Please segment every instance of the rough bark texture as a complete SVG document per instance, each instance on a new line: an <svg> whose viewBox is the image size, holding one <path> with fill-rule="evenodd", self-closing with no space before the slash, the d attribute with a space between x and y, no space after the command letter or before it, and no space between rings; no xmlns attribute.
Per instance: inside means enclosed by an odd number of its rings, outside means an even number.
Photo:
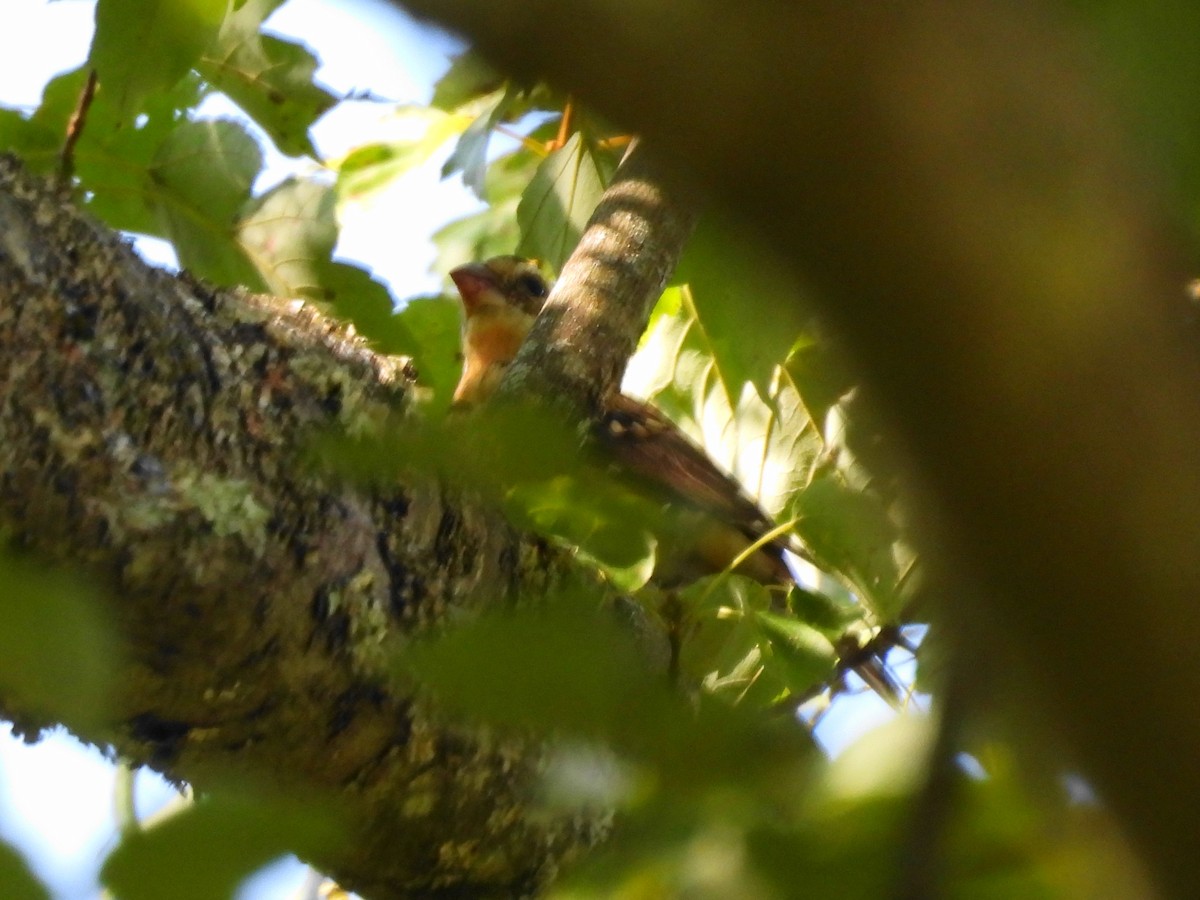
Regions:
<svg viewBox="0 0 1200 900"><path fill-rule="evenodd" d="M647 138L661 155L689 172L805 281L857 359L916 467L921 547L958 585L943 613L962 636L972 621L995 623L970 652L1000 643L1016 648L1036 686L1027 715L1049 714L1171 895L1191 893L1200 841L1200 766L1193 765L1200 739L1192 706L1200 688L1194 649L1200 644L1200 467L1200 367L1183 300L1184 284L1195 274L1096 88L1093 68L1062 9L1039 3L833 2L731 4L718 0L624 3L607 0L409 0L403 5L462 31L500 66L522 76L544 76Z"/></svg>
<svg viewBox="0 0 1200 900"><path fill-rule="evenodd" d="M347 855L314 861L366 896L511 896L530 890L598 832L596 820L531 814L527 795L540 761L538 745L456 728L420 697L405 694L387 676L389 654L432 625L483 605L544 591L557 568L554 555L489 512L408 476L374 492L340 483L300 463L298 454L318 428L354 432L404 405L407 386L402 360L379 358L307 305L209 289L149 268L117 237L88 222L69 202L0 157L0 524L44 558L82 568L107 585L122 658L112 721L81 736L199 787L240 774L294 793L331 793L352 811L355 830ZM0 710L27 734L49 724L0 696Z"/></svg>

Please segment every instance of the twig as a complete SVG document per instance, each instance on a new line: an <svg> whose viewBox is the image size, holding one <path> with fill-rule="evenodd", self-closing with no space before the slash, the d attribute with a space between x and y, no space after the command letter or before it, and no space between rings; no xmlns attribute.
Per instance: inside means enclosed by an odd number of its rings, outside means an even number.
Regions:
<svg viewBox="0 0 1200 900"><path fill-rule="evenodd" d="M88 114L95 95L97 84L97 71L91 67L74 109L67 123L64 143L60 154L59 177L62 182L69 182L74 174L74 156L75 148L85 128Z"/></svg>

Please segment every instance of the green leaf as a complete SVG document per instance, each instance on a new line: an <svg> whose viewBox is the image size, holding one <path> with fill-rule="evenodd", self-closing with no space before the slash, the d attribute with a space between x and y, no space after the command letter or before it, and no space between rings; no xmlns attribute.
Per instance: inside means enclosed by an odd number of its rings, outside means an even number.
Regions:
<svg viewBox="0 0 1200 900"><path fill-rule="evenodd" d="M594 473L595 477L561 476L522 485L508 494L508 515L517 524L559 539L580 550L589 561L600 566L620 589L630 591L639 589L649 580L654 568L656 542L652 532L659 519L659 509L651 502Z"/></svg>
<svg viewBox="0 0 1200 900"><path fill-rule="evenodd" d="M828 339L818 339L811 330L807 330L797 342L786 362L786 372L800 396L811 419L822 432L826 416L831 407L855 385L844 359L830 348Z"/></svg>
<svg viewBox="0 0 1200 900"><path fill-rule="evenodd" d="M837 662L837 653L830 639L816 629L796 619L770 612L761 611L754 614L755 624L770 648L770 654L766 659L768 666L773 668L793 693L800 695L829 678Z"/></svg>
<svg viewBox="0 0 1200 900"><path fill-rule="evenodd" d="M190 76L180 80L171 90L147 97L143 115L134 126L120 118L109 97L101 90L95 95L84 130L74 150L75 173L90 211L112 228L167 237L155 210L167 200L149 174L162 144L179 128L191 128L191 124L180 120L182 111L194 107L205 94L198 79ZM31 170L45 173L56 172L68 122L75 110L88 73L83 67L53 78L44 88L42 102L29 119L0 115L0 144L9 143Z"/></svg>
<svg viewBox="0 0 1200 900"><path fill-rule="evenodd" d="M518 251L519 255L540 259L556 271L560 269L577 244L589 219L615 170L615 160L608 154L601 152L578 131L565 144L542 161L516 209L522 236Z"/></svg>
<svg viewBox="0 0 1200 900"><path fill-rule="evenodd" d="M106 860L100 873L103 884L123 900L207 900L235 895L238 884L263 865L289 852L307 856L315 852L327 853L344 839L338 819L326 805L279 799L271 800L223 795L202 798L192 807L149 830L128 835Z"/></svg>
<svg viewBox="0 0 1200 900"><path fill-rule="evenodd" d="M777 366L784 361L808 319L795 278L771 255L746 238L735 225L709 214L702 219L680 262L675 277L689 285L693 314L708 346L730 402L736 402L745 383L752 383L762 395L767 395Z"/></svg>
<svg viewBox="0 0 1200 900"><path fill-rule="evenodd" d="M43 568L9 555L0 555L0 693L11 700L14 709L24 709L53 721L66 721L79 729L102 724L111 705L111 679L116 663L112 656L116 647L100 593L83 581L61 571Z"/></svg>
<svg viewBox="0 0 1200 900"><path fill-rule="evenodd" d="M799 620L816 629L831 639L836 639L845 633L849 627L863 620L864 607L850 600L841 600L824 593L797 586L791 589L788 596L788 608Z"/></svg>
<svg viewBox="0 0 1200 900"><path fill-rule="evenodd" d="M52 169L62 144L63 135L42 121L32 117L26 117L14 109L0 108L0 152L11 153L20 156L30 170L46 174Z"/></svg>
<svg viewBox="0 0 1200 900"><path fill-rule="evenodd" d="M307 298L324 304L338 317L354 324L357 331L383 353L403 352L414 344L413 336L394 314L394 305L386 289L363 269L332 259L338 233L335 193L330 186L311 180L290 178L251 204L238 230L246 254L255 262L271 293L278 296Z"/></svg>
<svg viewBox="0 0 1200 900"><path fill-rule="evenodd" d="M666 289L653 328L631 360L623 384L627 392L650 399L705 450L721 467L733 474L768 513L774 514L786 506L792 496L805 482L823 446L793 385L779 372L763 394L745 382L737 386L730 383L706 331L697 318L687 287ZM671 315L665 309L678 304L678 311Z"/></svg>
<svg viewBox="0 0 1200 900"><path fill-rule="evenodd" d="M467 50L455 57L451 63L450 67L435 85L430 105L434 108L448 112L452 112L487 95L495 93L504 87L505 79L473 50Z"/></svg>
<svg viewBox="0 0 1200 900"><path fill-rule="evenodd" d="M49 900L49 893L45 886L35 877L25 859L14 849L5 842L0 842L0 896L17 900Z"/></svg>
<svg viewBox="0 0 1200 900"><path fill-rule="evenodd" d="M227 11L227 0L98 0L95 16L96 26L88 64L97 70L101 91L107 93L119 119L130 120L140 111L149 95L169 89L185 75L216 36Z"/></svg>
<svg viewBox="0 0 1200 900"><path fill-rule="evenodd" d="M256 143L240 124L224 120L209 120L182 124L161 144L150 174L157 191L156 204L163 232L173 241L182 267L220 285L241 284L260 291L265 286L238 240L237 219L249 197L263 159Z"/></svg>
<svg viewBox="0 0 1200 900"><path fill-rule="evenodd" d="M500 156L488 167L485 193L490 199L488 205L479 212L454 221L435 232L432 239L438 251L435 266L438 272L447 272L461 264L487 259L495 255L514 252L519 240L516 212L520 196L532 177L539 160L526 150Z"/></svg>
<svg viewBox="0 0 1200 900"><path fill-rule="evenodd" d="M496 125L503 121L518 98L518 90L510 85L503 92L498 91L489 99L485 108L461 135L453 151L443 166L442 174L444 178L458 171L462 172L463 181L480 199L484 199L487 169L487 150L491 135Z"/></svg>
<svg viewBox="0 0 1200 900"><path fill-rule="evenodd" d="M615 617L597 610L587 599L559 596L533 607L504 612L494 612L449 631L436 639L409 646L398 665L431 689L443 703L473 717L512 726L554 730L590 736L613 735L630 730L631 723L652 720L655 712L671 702L664 682L655 682L637 653L630 635L621 629Z"/></svg>
<svg viewBox="0 0 1200 900"><path fill-rule="evenodd" d="M836 473L818 475L796 498L791 511L798 520L797 533L819 562L849 579L859 596L882 621L893 621L903 608L904 598L898 584L899 571L896 562L897 529L880 500L873 493L849 488Z"/></svg>
<svg viewBox="0 0 1200 900"><path fill-rule="evenodd" d="M461 133L473 121L469 116L451 115L423 107L408 106L397 110L395 116L401 124L410 123L424 130L422 136L410 140L368 143L355 148L336 164L338 179L337 188L340 198L360 200L388 186L391 182L424 163L451 138Z"/></svg>
<svg viewBox="0 0 1200 900"><path fill-rule="evenodd" d="M458 303L444 297L419 297L410 299L396 316L397 323L410 343L400 347L399 342L393 352L409 355L414 361L419 382L432 388L434 395L433 404L438 408L448 407L461 370L459 355L461 316Z"/></svg>
<svg viewBox="0 0 1200 900"><path fill-rule="evenodd" d="M304 46L259 32L262 23L283 0L251 0L224 22L214 43L198 62L197 69L205 79L232 99L269 135L280 151L289 156L317 155L308 133L310 127L338 101L331 93L313 81L319 60Z"/></svg>

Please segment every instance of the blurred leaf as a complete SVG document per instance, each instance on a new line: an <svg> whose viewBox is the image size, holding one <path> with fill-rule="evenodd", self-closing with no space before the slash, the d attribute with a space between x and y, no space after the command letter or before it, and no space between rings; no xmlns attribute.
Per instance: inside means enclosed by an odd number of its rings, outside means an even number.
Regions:
<svg viewBox="0 0 1200 900"><path fill-rule="evenodd" d="M557 537L580 549L589 560L603 568L617 587L627 591L637 590L649 580L654 568L656 541L652 533L660 518L658 507L640 495L632 493L609 479L561 476L523 485L509 493L507 507L514 523L546 535Z"/></svg>
<svg viewBox="0 0 1200 900"><path fill-rule="evenodd" d="M566 144L541 161L516 210L522 236L517 255L540 259L558 272L577 244L587 223L615 170L617 164L611 155L600 151L580 132L576 132Z"/></svg>
<svg viewBox="0 0 1200 900"><path fill-rule="evenodd" d="M710 214L702 218L679 263L677 278L688 285L693 313L730 403L736 402L745 383L752 383L763 397L769 393L776 367L782 363L808 320L795 276L784 269L775 258L760 248L733 225Z"/></svg>
<svg viewBox="0 0 1200 900"><path fill-rule="evenodd" d="M461 320L459 305L447 297L411 297L396 316L398 325L411 343L402 347L398 339L390 352L401 353L411 356L416 366L419 382L433 389L435 407L441 409L448 407L461 370L459 355Z"/></svg>
<svg viewBox="0 0 1200 900"><path fill-rule="evenodd" d="M398 472L405 470L430 474L448 483L478 491L497 502L515 485L584 472L579 452L579 438L574 427L546 408L532 404L507 404L481 408L468 414L423 417L397 416L379 424L372 434L350 436L340 433L329 434L315 446L317 458L335 470L365 481L394 481Z"/></svg>
<svg viewBox="0 0 1200 900"><path fill-rule="evenodd" d="M804 900L815 897L836 897L840 900L870 900L899 895L896 879L903 828L909 824L906 805L895 798L879 798L812 819L807 819L790 828L772 823L755 828L747 835L746 849L756 875L764 879L773 891L771 895L786 900Z"/></svg>
<svg viewBox="0 0 1200 900"><path fill-rule="evenodd" d="M224 794L203 798L185 811L148 830L127 835L106 860L100 873L103 884L123 900L206 900L234 896L239 883L267 863L291 851L305 857L319 851L327 854L344 839L342 829L331 809L318 804L279 799L269 800Z"/></svg>
<svg viewBox="0 0 1200 900"><path fill-rule="evenodd" d="M97 70L101 90L108 95L119 119L128 121L141 111L147 96L168 90L185 75L216 36L227 11L227 0L98 0L95 16L96 27L89 56L89 65Z"/></svg>
<svg viewBox="0 0 1200 900"><path fill-rule="evenodd" d="M794 694L802 695L831 676L838 658L832 642L824 634L805 623L783 615L762 611L754 615L755 624L766 640L771 652L766 661L769 667L774 667L783 681Z"/></svg>
<svg viewBox="0 0 1200 900"><path fill-rule="evenodd" d="M0 841L0 896L14 900L49 900L49 893L45 886L35 877L30 867L22 855L6 843Z"/></svg>
<svg viewBox="0 0 1200 900"><path fill-rule="evenodd" d="M257 144L241 125L227 120L210 120L181 124L161 143L149 175L157 189L157 208L163 231L175 246L182 267L220 285L244 285L261 291L266 285L238 242L237 219L249 197L263 160Z"/></svg>
<svg viewBox="0 0 1200 900"><path fill-rule="evenodd" d="M410 140L368 143L354 148L337 165L338 176L337 189L341 199L361 199L388 186L391 182L424 163L453 136L462 132L473 121L466 116L445 114L433 109L416 106L406 106L396 111L395 116L401 121L415 124L423 129L421 136Z"/></svg>
<svg viewBox="0 0 1200 900"><path fill-rule="evenodd" d="M497 91L484 110L461 135L453 151L443 167L442 176L446 177L461 170L464 183L481 199L486 199L485 190L487 168L487 150L491 135L496 125L503 121L518 98L518 90L510 84L503 92Z"/></svg>
<svg viewBox="0 0 1200 900"><path fill-rule="evenodd" d="M0 555L0 693L11 700L14 709L22 709L84 729L104 723L109 708L116 649L101 595L93 586L64 572L39 566L9 555Z"/></svg>
<svg viewBox="0 0 1200 900"><path fill-rule="evenodd" d="M1128 127L1125 133L1138 141L1157 163L1153 170L1169 182L1160 188L1161 196L1175 198L1175 206L1186 209L1193 236L1200 232L1200 98L1191 87L1200 82L1200 59L1194 37L1200 30L1200 8L1187 0L1169 0L1153 3L1138 3L1127 0L1075 0L1070 4L1088 31L1095 57L1105 62L1101 73L1109 95L1120 107Z"/></svg>
<svg viewBox="0 0 1200 900"><path fill-rule="evenodd" d="M827 764L820 780L806 800L813 810L835 810L865 799L883 797L904 797L924 786L938 722L929 715L909 714L896 717L860 738Z"/></svg>
<svg viewBox="0 0 1200 900"><path fill-rule="evenodd" d="M454 58L448 70L435 84L430 106L448 112L453 112L465 105L500 90L504 86L505 78L497 72L473 50L468 49Z"/></svg>
<svg viewBox="0 0 1200 900"><path fill-rule="evenodd" d="M331 259L338 235L333 188L312 180L289 178L251 204L238 228L241 242L265 279L270 292L278 296L307 298L325 304L341 319L353 323L357 331L384 353L403 352L415 342L405 325L395 315L390 294L363 269Z"/></svg>
<svg viewBox="0 0 1200 900"><path fill-rule="evenodd" d="M862 620L864 609L861 605L848 601L839 600L824 593L797 586L792 588L788 596L788 608L801 621L818 630L831 640L840 637L853 624Z"/></svg>
<svg viewBox="0 0 1200 900"><path fill-rule="evenodd" d="M333 94L313 82L318 60L310 51L301 45L259 32L262 23L284 0L251 0L224 21L216 40L199 61L197 69L207 81L227 95L266 131L281 152L290 156L317 154L307 133L315 121L337 102Z"/></svg>
<svg viewBox="0 0 1200 900"><path fill-rule="evenodd" d="M61 148L64 134L45 121L34 116L26 116L14 109L0 108L0 152L11 153L19 155L30 170L45 173L51 170Z"/></svg>
<svg viewBox="0 0 1200 900"><path fill-rule="evenodd" d="M629 634L622 630L613 616L602 613L587 599L559 596L531 608L491 613L449 631L435 639L411 645L398 663L407 672L432 689L442 702L471 716L511 726L604 737L652 723L659 710L674 702L663 683L655 681L638 655Z"/></svg>

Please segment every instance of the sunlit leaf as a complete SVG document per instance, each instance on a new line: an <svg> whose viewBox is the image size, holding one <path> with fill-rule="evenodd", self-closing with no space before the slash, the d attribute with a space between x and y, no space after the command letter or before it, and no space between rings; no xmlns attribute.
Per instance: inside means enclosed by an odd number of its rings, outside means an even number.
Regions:
<svg viewBox="0 0 1200 900"><path fill-rule="evenodd" d="M552 153L542 161L516 209L522 236L517 254L544 261L557 272L574 249L590 216L594 210L615 170L615 160L608 154L600 151L580 132L576 132L565 145Z"/></svg>
<svg viewBox="0 0 1200 900"><path fill-rule="evenodd" d="M192 807L149 830L127 835L105 861L101 874L103 884L124 900L205 900L233 896L239 883L263 865L289 852L309 855L317 849L328 853L344 836L334 811L320 804L222 794L201 799Z"/></svg>
<svg viewBox="0 0 1200 900"><path fill-rule="evenodd" d="M456 172L461 172L464 183L481 199L486 199L485 189L487 168L487 150L493 130L508 114L518 95L517 89L510 85L506 90L495 92L494 98L489 100L487 107L461 135L453 151L443 167L442 174L444 178Z"/></svg>
<svg viewBox="0 0 1200 900"><path fill-rule="evenodd" d="M777 513L807 480L811 468L823 446L793 386L781 375L772 380L765 395L746 382L736 387L727 381L704 329L696 317L686 288L668 288L663 299L679 309L673 314L662 311L627 369L623 386L629 393L649 398L718 463L740 481L749 496L756 497L768 513Z"/></svg>
<svg viewBox="0 0 1200 900"><path fill-rule="evenodd" d="M266 131L280 151L288 155L317 155L307 132L314 122L337 101L333 94L313 82L319 60L303 46L259 31L262 22L284 0L250 0L225 20L214 43L198 62L197 68L206 80L226 94Z"/></svg>
<svg viewBox="0 0 1200 900"><path fill-rule="evenodd" d="M854 383L844 362L829 346L827 341L818 339L811 331L806 331L793 349L787 360L786 373L798 392L809 415L820 431L824 424L826 414L836 401L852 388Z"/></svg>
<svg viewBox="0 0 1200 900"><path fill-rule="evenodd" d="M0 691L18 709L23 708L54 721L66 721L78 727L102 724L110 705L111 678L116 665L114 636L108 622L102 594L79 578L5 555L0 556Z"/></svg>
<svg viewBox="0 0 1200 900"><path fill-rule="evenodd" d="M434 233L433 240L437 249L436 270L445 274L460 264L487 259L492 256L514 252L519 240L516 212L520 196L531 178L539 160L531 153L519 151L501 156L488 167L485 192L490 201L482 211L451 222Z"/></svg>
<svg viewBox="0 0 1200 900"><path fill-rule="evenodd" d="M145 99L153 93L168 90L185 75L216 36L227 11L227 0L99 0L96 7L96 27L88 63L97 70L101 89L108 93L120 119L128 120L141 110Z"/></svg>
<svg viewBox="0 0 1200 900"><path fill-rule="evenodd" d="M851 489L836 475L822 474L798 494L790 511L797 519L796 532L821 563L849 578L862 599L884 621L892 621L902 608L903 599L898 589L899 573L895 558L896 527L879 500L870 493Z"/></svg>
<svg viewBox="0 0 1200 900"><path fill-rule="evenodd" d="M461 133L473 121L469 117L442 113L426 107L408 106L396 111L395 115L401 125L410 125L420 129L420 136L410 139L369 143L356 147L335 165L338 173L337 188L340 198L361 200L374 192L384 189L396 179L428 161L433 154L451 138Z"/></svg>
<svg viewBox="0 0 1200 900"><path fill-rule="evenodd" d="M180 111L196 105L205 94L197 78L182 77L169 91L154 93L146 98L143 115L133 125L119 118L118 112L103 91L95 94L84 129L73 153L75 173L90 212L114 228L161 236L166 236L155 211L161 203L170 203L150 174L161 145L179 128L190 128L191 124L181 121ZM67 125L76 108L88 73L83 67L50 79L43 92L42 102L29 118L0 111L0 146L7 145L21 153L24 164L34 171L48 173L57 170Z"/></svg>

